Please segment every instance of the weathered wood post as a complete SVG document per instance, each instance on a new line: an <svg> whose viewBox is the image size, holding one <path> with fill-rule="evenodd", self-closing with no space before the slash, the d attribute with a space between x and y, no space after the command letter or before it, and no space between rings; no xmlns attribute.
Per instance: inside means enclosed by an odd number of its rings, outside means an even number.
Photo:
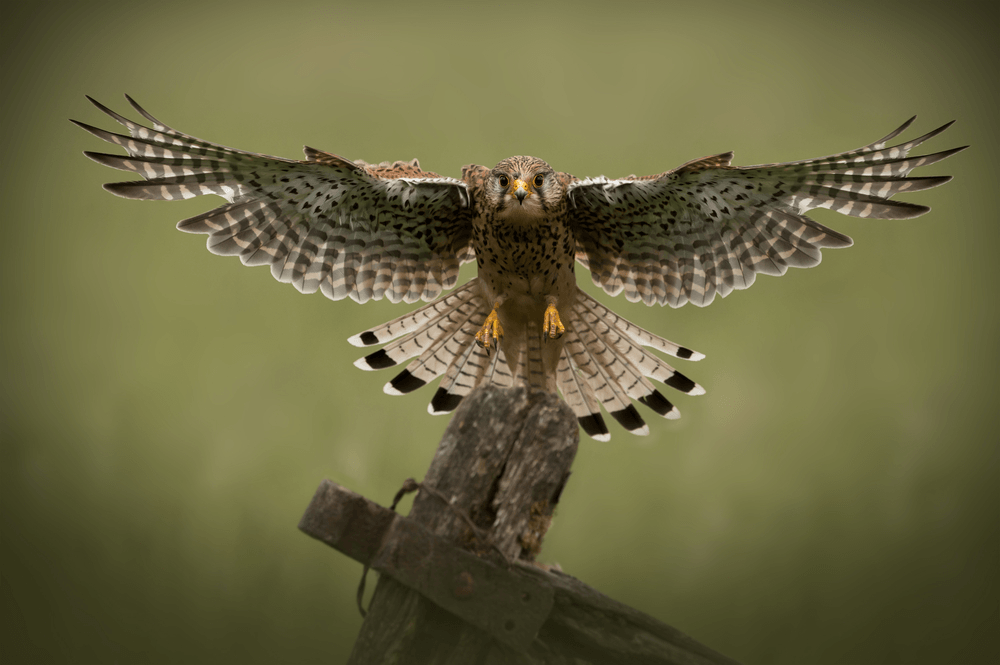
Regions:
<svg viewBox="0 0 1000 665"><path fill-rule="evenodd" d="M380 578L349 662L353 665L384 663L551 663L590 662L715 664L733 662L672 628L604 596L569 576L533 565L570 470L579 439L576 416L555 394L486 386L473 391L457 409L428 470L409 516L405 518L327 480L322 483L299 526L304 531L380 572Z"/></svg>

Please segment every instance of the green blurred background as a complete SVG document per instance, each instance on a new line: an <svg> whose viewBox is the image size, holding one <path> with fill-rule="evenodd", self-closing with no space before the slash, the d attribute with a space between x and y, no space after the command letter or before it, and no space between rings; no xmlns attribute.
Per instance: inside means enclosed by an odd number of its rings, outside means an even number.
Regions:
<svg viewBox="0 0 1000 665"><path fill-rule="evenodd" d="M627 318L708 355L681 368L708 388L707 397L678 399L682 420L652 422L649 439L632 438L615 425L607 445L585 439L540 559L746 663L998 663L998 537L996 169L997 62L993 20L966 4L906 3L343 4L247 2L52 4L6 14L3 25L3 361L0 657L6 662L342 662L361 624L353 599L361 567L296 531L296 524L320 479L328 477L385 504L406 477L423 475L447 420L426 415L431 389L398 399L381 393L391 374L358 372L347 336L405 312L407 306L305 298L267 273L205 252L204 239L175 232L174 223L220 202L148 203L114 198L99 185L128 177L88 162L81 150L114 151L66 120L116 127L84 99L85 92L122 111L125 91L170 125L200 137L253 151L298 158L303 143L369 161L419 157L424 167L455 177L465 163L493 164L511 154L534 154L577 176L656 173L702 155L734 149L738 165L808 158L859 147L919 112L911 137L956 118L956 126L925 147L930 152L970 143L973 148L919 174L957 176L945 187L902 198L933 206L933 213L912 221L863 221L818 211L815 218L855 237L855 248L826 252L822 267L769 279L707 308L663 309L612 301Z"/></svg>

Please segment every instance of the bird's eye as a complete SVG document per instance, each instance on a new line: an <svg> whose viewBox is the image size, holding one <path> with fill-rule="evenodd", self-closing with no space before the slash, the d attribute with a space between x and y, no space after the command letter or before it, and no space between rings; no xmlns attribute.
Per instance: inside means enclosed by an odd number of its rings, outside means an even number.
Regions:
<svg viewBox="0 0 1000 665"><path fill-rule="evenodd" d="M498 181L501 187L505 187L506 188L509 184L509 180L507 176L503 175L500 175Z"/></svg>
<svg viewBox="0 0 1000 665"><path fill-rule="evenodd" d="M533 182L534 187L538 188L542 186L544 181L543 175L539 174L534 177Z"/></svg>

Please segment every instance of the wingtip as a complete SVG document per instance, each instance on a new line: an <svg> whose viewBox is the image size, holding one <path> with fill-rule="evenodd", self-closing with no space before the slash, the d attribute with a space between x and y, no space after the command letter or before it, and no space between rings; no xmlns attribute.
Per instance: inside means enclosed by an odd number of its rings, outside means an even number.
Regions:
<svg viewBox="0 0 1000 665"><path fill-rule="evenodd" d="M896 131L896 135L903 132L908 128L915 122L917 118L917 114L914 114L901 125Z"/></svg>
<svg viewBox="0 0 1000 665"><path fill-rule="evenodd" d="M116 136L116 135L84 122L72 119L70 119L70 122L92 135L102 140L120 145L112 137Z"/></svg>
<svg viewBox="0 0 1000 665"><path fill-rule="evenodd" d="M121 122L122 117L114 111L107 106L88 95L85 97L95 106L100 110L115 119Z"/></svg>
<svg viewBox="0 0 1000 665"><path fill-rule="evenodd" d="M917 116L913 115L901 125L887 135L875 142L866 146L868 148L883 145L905 131L915 120Z"/></svg>
<svg viewBox="0 0 1000 665"><path fill-rule="evenodd" d="M893 215L885 217L891 219L913 219L921 216L931 211L931 207L926 205L906 203L907 202L896 202Z"/></svg>
<svg viewBox="0 0 1000 665"><path fill-rule="evenodd" d="M118 170L129 171L133 170L123 165L124 157L91 151L83 151L84 156L101 165Z"/></svg>
<svg viewBox="0 0 1000 665"><path fill-rule="evenodd" d="M166 125L154 117L139 104L129 95L125 92L124 96L131 107L142 116L151 122L162 127L166 127Z"/></svg>
<svg viewBox="0 0 1000 665"><path fill-rule="evenodd" d="M117 182L115 183L106 183L101 186L106 191L122 198L131 199L138 198L130 194L129 186L135 183L130 182Z"/></svg>

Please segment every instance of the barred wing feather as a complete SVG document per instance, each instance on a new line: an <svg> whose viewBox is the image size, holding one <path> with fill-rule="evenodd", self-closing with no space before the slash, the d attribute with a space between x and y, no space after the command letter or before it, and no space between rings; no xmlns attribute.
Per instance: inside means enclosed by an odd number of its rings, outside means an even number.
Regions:
<svg viewBox="0 0 1000 665"><path fill-rule="evenodd" d="M912 169L932 164L961 151L964 147L917 157L907 157L910 150L947 129L951 123L905 143L887 147L887 143L909 126L914 117L888 136L856 150L812 160L731 168L732 152L699 159L658 175L613 180L601 177L575 181L568 187L577 240L577 259L590 270L595 283L613 296L623 292L627 300L678 307L688 302L702 306L752 284L757 273L781 275L790 267L812 267L821 261L820 249L850 246L851 239L806 217L806 211L824 207L854 217L900 219L916 217L930 210L925 206L889 200L896 193L920 191L946 183L951 177L907 177Z"/></svg>
<svg viewBox="0 0 1000 665"><path fill-rule="evenodd" d="M212 253L239 256L245 265L269 265L275 278L309 294L319 290L333 300L349 297L359 302L386 297L392 302L430 300L456 284L459 265L473 259L470 238L473 211L465 182L421 170L416 160L372 165L306 147L304 162L241 151L198 139L164 125L128 97L128 101L153 127L137 124L91 99L96 106L128 129L129 136L116 134L76 121L77 125L105 141L124 148L127 156L88 152L87 156L101 164L142 175L146 180L111 183L104 188L122 197L140 199L175 200L214 193L229 203L179 223L179 230L210 235L206 244Z"/></svg>

